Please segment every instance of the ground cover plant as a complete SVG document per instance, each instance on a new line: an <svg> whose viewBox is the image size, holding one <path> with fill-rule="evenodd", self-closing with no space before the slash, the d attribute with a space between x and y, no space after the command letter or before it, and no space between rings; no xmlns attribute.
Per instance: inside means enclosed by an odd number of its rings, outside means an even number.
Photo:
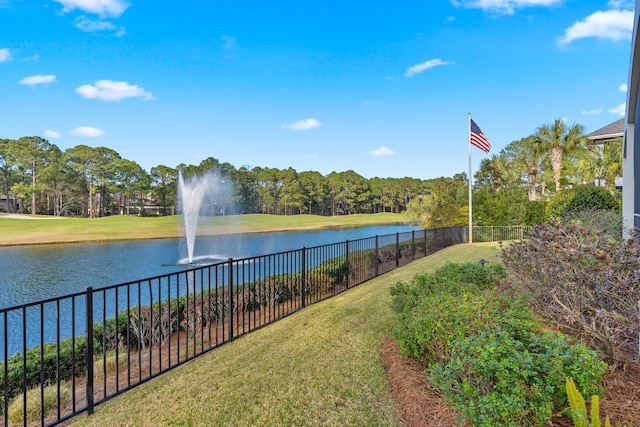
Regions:
<svg viewBox="0 0 640 427"><path fill-rule="evenodd" d="M597 393L606 365L598 360L596 354L583 345L570 343L563 334L544 330L526 305L525 300L498 287L499 282L506 277L506 270L498 265L483 267L476 264L449 264L434 273L417 275L409 282L398 282L392 290L394 311L397 317L397 324L393 334L404 354L416 358L430 372L432 381L464 417L474 425L540 425L550 422L552 416L566 409L565 377L573 377L581 392L588 395Z"/></svg>

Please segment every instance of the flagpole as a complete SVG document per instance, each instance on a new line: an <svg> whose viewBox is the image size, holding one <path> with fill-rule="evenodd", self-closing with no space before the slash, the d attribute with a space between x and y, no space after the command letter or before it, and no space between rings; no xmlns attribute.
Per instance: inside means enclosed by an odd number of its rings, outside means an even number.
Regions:
<svg viewBox="0 0 640 427"><path fill-rule="evenodd" d="M469 202L468 200L469 207L468 211L469 219L469 230L468 243L473 243L472 232L472 169L471 146L471 114L469 111L468 116L468 155L469 169L468 182L469 192L468 196Z"/></svg>

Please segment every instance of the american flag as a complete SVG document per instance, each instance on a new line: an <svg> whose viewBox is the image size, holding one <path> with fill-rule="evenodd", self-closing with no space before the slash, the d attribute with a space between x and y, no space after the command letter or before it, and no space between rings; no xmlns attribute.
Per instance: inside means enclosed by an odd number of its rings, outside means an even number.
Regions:
<svg viewBox="0 0 640 427"><path fill-rule="evenodd" d="M491 145L477 124L470 118L470 140L471 144L482 150L486 153L490 152Z"/></svg>

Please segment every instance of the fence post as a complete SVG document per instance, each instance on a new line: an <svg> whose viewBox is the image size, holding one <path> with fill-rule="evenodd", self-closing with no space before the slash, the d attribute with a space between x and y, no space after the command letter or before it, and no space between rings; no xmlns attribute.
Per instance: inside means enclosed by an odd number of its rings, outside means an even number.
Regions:
<svg viewBox="0 0 640 427"><path fill-rule="evenodd" d="M396 268L399 267L400 248L399 247L399 234L397 231L396 236L396 257L395 264Z"/></svg>
<svg viewBox="0 0 640 427"><path fill-rule="evenodd" d="M87 411L90 416L94 411L94 366L93 361L94 357L93 334L93 287L87 287L86 290L86 357L86 389Z"/></svg>
<svg viewBox="0 0 640 427"><path fill-rule="evenodd" d="M412 261L416 260L415 259L415 230L412 230L412 242L411 246L412 250Z"/></svg>
<svg viewBox="0 0 640 427"><path fill-rule="evenodd" d="M346 269L345 276L346 287L348 290L349 286L350 267L349 265L349 240L346 240L346 244L345 263L345 271Z"/></svg>
<svg viewBox="0 0 640 427"><path fill-rule="evenodd" d="M229 337L229 341L233 341L234 337L234 330L233 313L234 309L233 294L233 258L228 258L228 296L229 304L228 312L229 317L228 321Z"/></svg>
<svg viewBox="0 0 640 427"><path fill-rule="evenodd" d="M305 290L306 286L306 248L302 246L301 253L302 258L301 263L301 299L302 299L301 303L301 307L304 308L306 305L306 294Z"/></svg>
<svg viewBox="0 0 640 427"><path fill-rule="evenodd" d="M377 234L375 237L375 276L376 278L379 274L379 238Z"/></svg>
<svg viewBox="0 0 640 427"><path fill-rule="evenodd" d="M424 256L425 258L428 254L427 253L427 230L425 229L423 229L423 242Z"/></svg>

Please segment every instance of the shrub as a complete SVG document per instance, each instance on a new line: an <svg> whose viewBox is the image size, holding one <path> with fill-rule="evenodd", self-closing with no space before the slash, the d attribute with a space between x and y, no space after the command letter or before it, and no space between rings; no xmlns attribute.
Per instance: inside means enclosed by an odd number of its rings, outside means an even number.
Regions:
<svg viewBox="0 0 640 427"><path fill-rule="evenodd" d="M563 190L557 193L546 203L545 214L546 221L561 219L567 212L571 212L592 209L603 209L607 210L614 209L619 209L619 203L615 196L610 193L606 188L587 185L582 185L572 188Z"/></svg>
<svg viewBox="0 0 640 427"><path fill-rule="evenodd" d="M586 185L576 187L575 196L567 205L566 210L570 212L575 211L589 209L619 209L619 203L615 196L610 191L603 187L598 187Z"/></svg>
<svg viewBox="0 0 640 427"><path fill-rule="evenodd" d="M86 342L85 337L76 337L74 353L71 338L65 340L60 343L59 354L60 356L58 360L58 349L55 343L46 343L43 348L43 356L41 361L41 352L39 346L27 350L25 357L26 372L23 368L23 356L19 353L6 360L8 376L4 378L4 367L0 363L0 383L5 383L8 399L12 398L23 392L23 377L26 389L38 387L41 383L41 370L46 384L67 380L86 371ZM0 397L0 408L4 408L4 393ZM61 374L58 378L58 369Z"/></svg>
<svg viewBox="0 0 640 427"><path fill-rule="evenodd" d="M575 197L576 191L576 187L565 189L560 191L554 195L546 202L545 211L545 217L546 221L557 220L561 218L565 212L568 205Z"/></svg>
<svg viewBox="0 0 640 427"><path fill-rule="evenodd" d="M352 271L351 267L347 265L346 261L341 261L337 264L334 264L325 271L325 274L330 278L331 284L336 285L341 285L346 284L347 279L349 275Z"/></svg>
<svg viewBox="0 0 640 427"><path fill-rule="evenodd" d="M485 328L487 324L493 324L508 307L493 289L496 281L504 277L505 269L498 265L483 267L473 264L448 264L437 272L429 275L423 274L416 275L410 284L398 282L391 291L393 297L392 306L397 315L398 321L393 331L393 335L404 355L414 357L426 365L449 357L451 342L457 337L466 335L475 328ZM483 291L494 293L497 298L488 298L482 295Z"/></svg>
<svg viewBox="0 0 640 427"><path fill-rule="evenodd" d="M451 357L445 365L434 365L432 378L454 404L454 408L460 411L475 425L510 426L540 425L550 422L555 409L565 407L564 378L573 372L580 376L580 385L585 392L595 393L606 365L596 359L595 353L580 345L570 346L562 335L549 332L538 334L526 329L515 328L515 330L504 329L485 331L457 341L453 345Z"/></svg>
<svg viewBox="0 0 640 427"><path fill-rule="evenodd" d="M127 330L128 326L126 310L125 310L118 313L116 326L116 318L109 318L104 321L95 322L93 326L94 351L98 353L106 352L114 350L127 336ZM137 345L136 343L130 343L131 347Z"/></svg>
<svg viewBox="0 0 640 427"><path fill-rule="evenodd" d="M505 264L514 274L521 291L532 296L531 303L539 313L577 335L586 339L588 343L600 349L606 358L615 363L624 363L638 358L638 336L640 332L640 318L637 305L640 298L640 240L637 233L624 243L608 238L600 231L573 223L564 226L555 221L534 228L525 240L513 243L501 253Z"/></svg>
<svg viewBox="0 0 640 427"><path fill-rule="evenodd" d="M525 225L529 225L527 226L538 224L544 222L545 216L545 203L540 201L530 201L526 203L525 220Z"/></svg>
<svg viewBox="0 0 640 427"><path fill-rule="evenodd" d="M28 423L35 423L40 421L42 412L43 411L45 419L49 413L58 407L58 398L59 398L61 406L68 402L71 397L71 391L65 383L61 381L59 395L58 394L58 385L52 385L44 388L44 401L41 401L41 391L39 387L27 391L26 397L27 403L27 409L26 418L24 413L23 396L19 396L13 399L8 408L8 420L11 425L23 425L25 420Z"/></svg>
<svg viewBox="0 0 640 427"><path fill-rule="evenodd" d="M392 333L404 354L416 358L431 374L431 380L467 419L475 425L540 425L549 422L552 414L565 407L564 378L568 376L575 378L583 391L595 393L606 365L598 361L594 352L581 345L570 345L561 334L544 331L527 306L525 298L509 294L497 286L505 276L505 269L501 266L482 267L475 264L449 264L430 275L416 275L410 283L398 282L392 290L392 307L397 316L397 324Z"/></svg>

